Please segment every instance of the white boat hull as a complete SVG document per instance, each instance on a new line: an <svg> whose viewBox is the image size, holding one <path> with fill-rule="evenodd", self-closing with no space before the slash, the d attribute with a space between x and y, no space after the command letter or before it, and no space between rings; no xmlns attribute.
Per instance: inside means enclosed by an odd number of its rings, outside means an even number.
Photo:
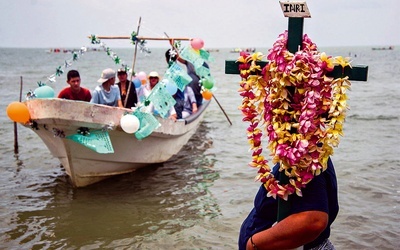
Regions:
<svg viewBox="0 0 400 250"><path fill-rule="evenodd" d="M159 119L161 126L154 131L146 138L139 140L132 134L125 133L120 126L120 119L127 112L132 112L132 110L111 107L84 102L59 99L33 99L26 102L33 124L33 130L43 141L53 156L58 158L69 176L73 187L83 187L95 183L111 176L132 172L147 165L164 162L179 152L195 132L200 124L205 112L201 113L196 119L189 123L184 120L173 121L168 119ZM111 128L108 132L114 152L109 154L101 154L65 137L76 133L79 127L87 127L90 131L102 129L106 127ZM209 103L203 105L205 109Z"/></svg>

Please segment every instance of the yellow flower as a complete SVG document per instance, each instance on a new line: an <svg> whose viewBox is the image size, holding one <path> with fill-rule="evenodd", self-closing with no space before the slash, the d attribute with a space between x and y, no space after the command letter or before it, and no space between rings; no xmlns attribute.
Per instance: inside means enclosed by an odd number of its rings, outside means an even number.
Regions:
<svg viewBox="0 0 400 250"><path fill-rule="evenodd" d="M349 60L349 58L348 57L344 58L342 56L339 56L335 57L334 65L335 63L335 65L339 65L343 68L347 67L345 66L349 66L351 67Z"/></svg>
<svg viewBox="0 0 400 250"><path fill-rule="evenodd" d="M328 68L332 68L334 67L334 63L332 58L328 56L327 56L325 52L322 52L320 56L321 61L326 62Z"/></svg>
<svg viewBox="0 0 400 250"><path fill-rule="evenodd" d="M255 52L257 53L253 53L251 56L251 58L253 62L257 61L261 61L264 56L261 52Z"/></svg>

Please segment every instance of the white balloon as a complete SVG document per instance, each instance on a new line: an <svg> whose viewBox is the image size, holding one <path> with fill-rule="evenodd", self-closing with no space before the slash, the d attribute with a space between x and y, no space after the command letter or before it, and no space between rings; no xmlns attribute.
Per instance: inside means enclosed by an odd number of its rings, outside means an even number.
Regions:
<svg viewBox="0 0 400 250"><path fill-rule="evenodd" d="M135 133L139 128L140 126L140 122L139 120L136 116L129 114L121 117L120 124L121 127L126 133L131 134Z"/></svg>

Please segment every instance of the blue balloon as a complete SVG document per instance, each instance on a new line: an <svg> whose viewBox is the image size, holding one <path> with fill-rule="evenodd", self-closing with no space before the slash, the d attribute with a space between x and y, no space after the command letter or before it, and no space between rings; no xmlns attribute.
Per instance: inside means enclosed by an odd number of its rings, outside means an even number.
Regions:
<svg viewBox="0 0 400 250"><path fill-rule="evenodd" d="M34 92L36 96L36 98L54 98L55 94L53 89L49 86L45 85L43 86L39 86L41 87L36 88Z"/></svg>
<svg viewBox="0 0 400 250"><path fill-rule="evenodd" d="M140 79L136 78L133 80L133 81L135 88L139 88L141 86L141 82Z"/></svg>
<svg viewBox="0 0 400 250"><path fill-rule="evenodd" d="M169 80L164 79L163 81L164 81L166 88L169 94L171 94L172 97L175 93L176 93L178 88L177 89L177 85L173 82L167 81Z"/></svg>

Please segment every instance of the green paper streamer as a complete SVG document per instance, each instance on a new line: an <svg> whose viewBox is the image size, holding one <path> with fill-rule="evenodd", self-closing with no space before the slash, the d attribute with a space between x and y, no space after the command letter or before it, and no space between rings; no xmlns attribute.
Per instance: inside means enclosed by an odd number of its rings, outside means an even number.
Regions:
<svg viewBox="0 0 400 250"><path fill-rule="evenodd" d="M166 78L170 81L174 82L181 91L184 91L185 87L192 81L192 78L187 74L186 70L185 70L176 63L174 61L167 70L164 76Z"/></svg>
<svg viewBox="0 0 400 250"><path fill-rule="evenodd" d="M156 118L151 114L143 112L136 110L133 114L139 119L140 123L140 128L135 132L135 136L138 140L142 140L143 139L150 135L154 130L160 126L160 124Z"/></svg>
<svg viewBox="0 0 400 250"><path fill-rule="evenodd" d="M67 136L66 137L66 138L78 143L98 153L103 154L114 153L114 150L109 136L108 131L93 131L92 133L91 131L89 135L75 134Z"/></svg>
<svg viewBox="0 0 400 250"><path fill-rule="evenodd" d="M164 84L162 83L158 83L152 90L150 94L147 99L154 105L155 110L159 113L162 118L166 118L168 115L169 110L174 106L176 102L175 100L167 90Z"/></svg>

